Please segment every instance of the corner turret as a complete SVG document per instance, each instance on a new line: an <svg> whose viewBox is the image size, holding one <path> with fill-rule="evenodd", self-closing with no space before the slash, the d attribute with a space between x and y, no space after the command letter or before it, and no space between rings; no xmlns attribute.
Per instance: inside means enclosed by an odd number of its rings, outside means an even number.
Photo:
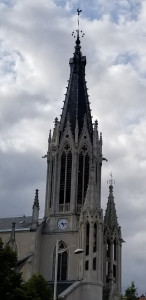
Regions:
<svg viewBox="0 0 146 300"><path fill-rule="evenodd" d="M32 221L31 230L36 230L38 225L39 213L39 200L38 193L39 191L40 190L36 189L34 202L33 206L32 215Z"/></svg>
<svg viewBox="0 0 146 300"><path fill-rule="evenodd" d="M18 251L15 237L15 227L16 223L14 222L12 222L12 229L11 233L10 238L6 244L5 246L8 246L17 254Z"/></svg>
<svg viewBox="0 0 146 300"><path fill-rule="evenodd" d="M109 181L109 195L107 204L107 208L105 213L104 222L104 269L103 267L104 273L103 271L104 279L104 288L103 292L104 298L106 298L110 300L113 296L115 297L119 297L121 292L121 248L123 240L122 239L121 232L121 228L118 223L116 210L114 201L113 190L113 186L114 182L113 179L112 174L111 172L111 177Z"/></svg>

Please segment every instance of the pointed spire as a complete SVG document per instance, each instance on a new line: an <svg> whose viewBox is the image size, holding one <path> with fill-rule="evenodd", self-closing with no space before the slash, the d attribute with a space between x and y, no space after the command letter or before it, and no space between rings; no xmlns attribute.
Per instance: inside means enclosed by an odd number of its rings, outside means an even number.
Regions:
<svg viewBox="0 0 146 300"><path fill-rule="evenodd" d="M82 37L85 35L81 29L80 31L79 24L79 18L80 14L82 11L82 10L78 8L77 11L77 26L76 35L74 31L73 30L72 35L75 39L76 37L76 45L80 45L80 32Z"/></svg>
<svg viewBox="0 0 146 300"><path fill-rule="evenodd" d="M98 196L97 186L95 182L95 171L93 166L92 165L91 170L89 181L88 187L86 195L84 204L83 211L85 211L89 210L90 212L94 212L95 210L100 208L100 204L97 202Z"/></svg>
<svg viewBox="0 0 146 300"><path fill-rule="evenodd" d="M119 224L118 226L117 215L114 201L113 190L113 184L115 183L113 179L112 172L110 175L111 177L109 181L108 180L109 184L109 195L107 205L107 207L104 220L105 225L110 229L114 230L114 228L118 228Z"/></svg>
<svg viewBox="0 0 146 300"><path fill-rule="evenodd" d="M91 140L92 140L93 129L92 126L92 120L89 102L86 85L85 76L86 57L82 56L80 43L80 39L79 32L83 33L79 29L79 18L78 21L78 28L76 31L77 33L75 47L75 51L73 56L74 57L70 59L70 77L67 90L65 97L64 105L61 117L60 126L60 131L63 132L67 122L67 116L69 112L70 119L71 129L74 136L75 136L76 122L78 120L78 124L79 136L83 128L84 120L85 113L87 117L87 126ZM81 10L77 9L78 17L79 17Z"/></svg>
<svg viewBox="0 0 146 300"><path fill-rule="evenodd" d="M32 221L31 230L35 230L36 229L38 225L39 211L39 199L38 195L39 191L37 188L35 192L35 197L33 205L32 214Z"/></svg>
<svg viewBox="0 0 146 300"><path fill-rule="evenodd" d="M35 207L39 208L39 199L38 195L39 191L37 188L35 192L35 197L34 201L33 208Z"/></svg>

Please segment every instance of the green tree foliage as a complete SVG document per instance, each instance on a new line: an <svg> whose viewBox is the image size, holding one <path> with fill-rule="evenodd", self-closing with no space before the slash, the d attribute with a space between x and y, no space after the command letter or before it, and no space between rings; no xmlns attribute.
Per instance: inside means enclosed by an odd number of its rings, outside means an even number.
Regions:
<svg viewBox="0 0 146 300"><path fill-rule="evenodd" d="M124 296L129 300L134 300L138 299L137 289L135 285L134 281L132 281L130 286L125 290L125 295Z"/></svg>
<svg viewBox="0 0 146 300"><path fill-rule="evenodd" d="M1 299L6 300L8 299L11 300L16 298L14 296L16 288L21 286L22 279L21 278L21 274L16 272L15 271L15 267L17 263L17 258L16 253L11 250L10 247L3 247L3 244L1 238L0 241L0 295Z"/></svg>
<svg viewBox="0 0 146 300"><path fill-rule="evenodd" d="M24 290L26 295L32 298L29 299L38 300L47 300L52 299L52 291L47 285L47 283L41 274L36 275L34 274L23 286L23 290Z"/></svg>
<svg viewBox="0 0 146 300"><path fill-rule="evenodd" d="M5 300L51 300L52 298L52 291L47 285L47 283L41 274L35 275L34 275L25 283L22 282L22 280L21 273L16 273L15 268L17 264L17 258L16 253L12 251L10 247L3 247L3 244L1 238L0 240L0 299Z"/></svg>

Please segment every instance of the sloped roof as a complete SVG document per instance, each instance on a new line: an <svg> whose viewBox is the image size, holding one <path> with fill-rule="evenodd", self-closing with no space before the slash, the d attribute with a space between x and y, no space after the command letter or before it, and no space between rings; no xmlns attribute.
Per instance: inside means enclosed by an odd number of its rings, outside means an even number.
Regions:
<svg viewBox="0 0 146 300"><path fill-rule="evenodd" d="M113 186L112 183L109 187L109 195L108 200L107 207L105 215L104 222L107 227L111 229L115 229L114 228L119 226L117 218L117 215L114 201L113 192Z"/></svg>
<svg viewBox="0 0 146 300"><path fill-rule="evenodd" d="M92 120L87 90L86 86L85 75L86 57L82 55L80 48L81 48L79 38L77 38L76 43L75 50L73 58L70 59L70 77L67 90L67 93L65 97L64 105L61 118L60 127L60 131L63 131L67 122L67 120L69 117L71 128L74 135L74 131L75 133L76 120L78 121L78 125L79 135L81 131L82 131L84 122L84 118L86 115L87 121L87 125L91 138L92 136L93 131L92 124Z"/></svg>
<svg viewBox="0 0 146 300"><path fill-rule="evenodd" d="M16 217L4 218L0 218L0 232L5 232L9 231L8 232L12 230L12 223L15 222L15 231L22 230L29 230L32 222L32 216L24 216L20 217Z"/></svg>

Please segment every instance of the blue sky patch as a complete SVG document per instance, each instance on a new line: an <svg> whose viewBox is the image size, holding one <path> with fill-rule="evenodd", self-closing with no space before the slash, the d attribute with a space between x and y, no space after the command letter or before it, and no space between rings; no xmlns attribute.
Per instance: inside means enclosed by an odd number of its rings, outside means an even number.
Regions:
<svg viewBox="0 0 146 300"><path fill-rule="evenodd" d="M141 2L136 0L117 0L119 1L112 0L108 1L102 0L95 0L87 1L89 0L83 1L84 0L77 1L71 0L73 1L61 0L54 0L57 6L64 7L65 10L69 10L67 11L72 14L73 13L75 14L78 7L83 10L82 15L84 16L91 20L103 18L103 15L108 14L113 22L118 23L119 21L120 16L123 16L127 21L129 20L133 20L137 19L137 17L141 8Z"/></svg>

